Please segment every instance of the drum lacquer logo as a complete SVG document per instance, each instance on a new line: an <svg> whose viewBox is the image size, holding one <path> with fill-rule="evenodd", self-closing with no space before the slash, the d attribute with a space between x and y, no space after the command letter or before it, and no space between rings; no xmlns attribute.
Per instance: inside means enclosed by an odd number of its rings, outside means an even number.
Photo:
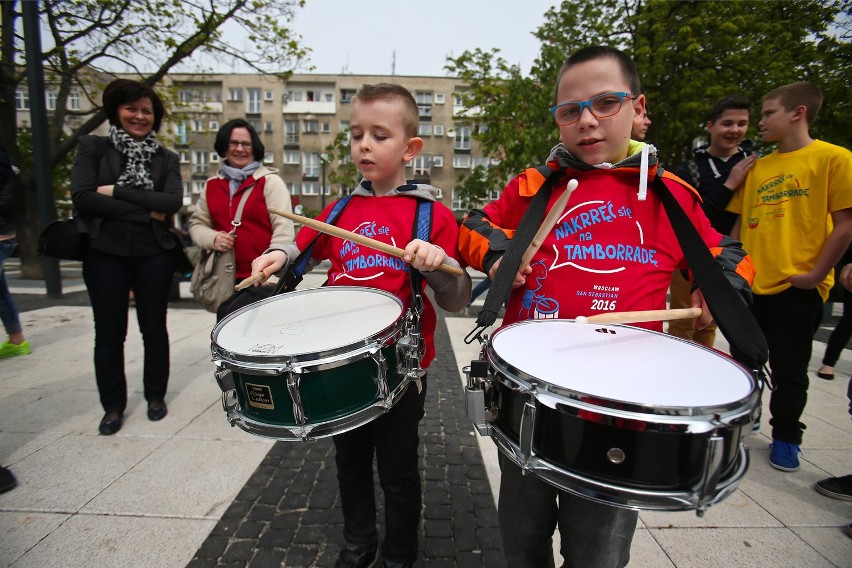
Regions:
<svg viewBox="0 0 852 568"><path fill-rule="evenodd" d="M261 385L246 383L245 386L247 401L250 406L268 410L274 410L274 404L271 393L270 387L266 385Z"/></svg>

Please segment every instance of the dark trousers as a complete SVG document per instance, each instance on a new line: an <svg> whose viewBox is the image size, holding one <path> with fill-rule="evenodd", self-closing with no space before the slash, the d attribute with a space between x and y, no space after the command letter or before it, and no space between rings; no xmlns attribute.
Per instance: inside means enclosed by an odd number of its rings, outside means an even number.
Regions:
<svg viewBox="0 0 852 568"><path fill-rule="evenodd" d="M808 368L812 352L813 337L821 322L823 310L823 301L816 289L805 290L792 287L774 295L754 295L752 311L766 337L769 349L769 364L773 380L776 386L770 397L772 439L800 445L805 424L800 422L807 400L807 392L809 384Z"/></svg>
<svg viewBox="0 0 852 568"><path fill-rule="evenodd" d="M498 516L504 554L509 568L553 568L552 535L558 523L560 534L560 552L564 560L563 568L621 568L627 565L638 516L638 511L606 505L559 490L531 474L523 476L521 468L500 452L501 481L498 508Z"/></svg>
<svg viewBox="0 0 852 568"><path fill-rule="evenodd" d="M334 436L339 485L344 521L344 539L354 546L375 546L378 541L373 473L373 461L375 457L380 484L384 494L385 518L385 537L382 547L382 559L397 562L414 562L417 558L419 529L422 501L418 453L418 424L424 413L426 380L424 376L422 393L418 392L415 384L410 384L403 398L387 413L369 423L348 432Z"/></svg>
<svg viewBox="0 0 852 568"><path fill-rule="evenodd" d="M842 351L846 346L852 336L852 293L843 290L843 313L841 318L836 325L829 338L822 362L825 365L834 367L839 358Z"/></svg>
<svg viewBox="0 0 852 568"><path fill-rule="evenodd" d="M83 263L83 274L93 311L95 323L95 340L94 359L96 379L103 408L106 412L115 411L123 412L127 405L127 384L124 366L124 347L128 324L129 291L134 291L137 319L144 347L143 382L145 400L164 400L169 376L169 341L167 329L167 311L169 295L174 269L170 252L146 256L119 256L89 249Z"/></svg>

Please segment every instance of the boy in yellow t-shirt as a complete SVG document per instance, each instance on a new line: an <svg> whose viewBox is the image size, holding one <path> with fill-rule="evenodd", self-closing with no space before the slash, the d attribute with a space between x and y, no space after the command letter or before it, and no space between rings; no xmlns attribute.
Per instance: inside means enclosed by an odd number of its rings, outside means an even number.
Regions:
<svg viewBox="0 0 852 568"><path fill-rule="evenodd" d="M832 270L852 241L852 153L843 148L811 138L809 130L822 103L822 94L817 86L808 82L797 82L777 88L764 97L759 132L765 141L778 143L777 150L757 161L726 209L740 215L730 235L739 239L754 261L756 274L753 286L754 300L752 310L766 337L769 347L769 364L776 387L770 398L772 437L770 464L781 471L796 471L799 466L798 454L805 426L800 420L807 400L808 372L813 336L821 322L823 307L834 280Z"/></svg>

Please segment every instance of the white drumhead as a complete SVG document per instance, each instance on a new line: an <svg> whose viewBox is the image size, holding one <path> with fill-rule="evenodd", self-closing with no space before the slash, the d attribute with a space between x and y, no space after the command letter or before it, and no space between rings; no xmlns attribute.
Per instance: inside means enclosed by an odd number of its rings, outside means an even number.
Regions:
<svg viewBox="0 0 852 568"><path fill-rule="evenodd" d="M727 357L696 345L670 336L628 326L581 324L566 320L537 320L517 323L497 331L491 338L491 346L496 355L508 364L540 381L592 396L630 403L667 407L702 407L728 404L746 398L752 391L752 382L747 372Z"/></svg>
<svg viewBox="0 0 852 568"><path fill-rule="evenodd" d="M234 354L282 356L328 351L355 344L375 335L391 326L402 315L402 304L395 296L379 290L359 287L323 287L284 294L251 306L247 310L221 322L218 329L214 330L213 342Z"/></svg>

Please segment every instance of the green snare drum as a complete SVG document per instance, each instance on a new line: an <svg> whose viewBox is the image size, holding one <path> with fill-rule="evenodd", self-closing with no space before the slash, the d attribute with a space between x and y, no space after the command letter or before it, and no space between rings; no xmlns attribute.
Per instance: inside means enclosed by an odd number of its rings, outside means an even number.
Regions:
<svg viewBox="0 0 852 568"><path fill-rule="evenodd" d="M212 333L212 352L216 379L223 392L223 404L229 422L253 434L283 440L307 440L339 434L369 422L387 411L401 398L410 380L416 378L419 358L419 336L413 332L410 310L404 317L401 301L387 292L369 288L344 286L307 289L265 299L232 313L217 324Z"/></svg>

